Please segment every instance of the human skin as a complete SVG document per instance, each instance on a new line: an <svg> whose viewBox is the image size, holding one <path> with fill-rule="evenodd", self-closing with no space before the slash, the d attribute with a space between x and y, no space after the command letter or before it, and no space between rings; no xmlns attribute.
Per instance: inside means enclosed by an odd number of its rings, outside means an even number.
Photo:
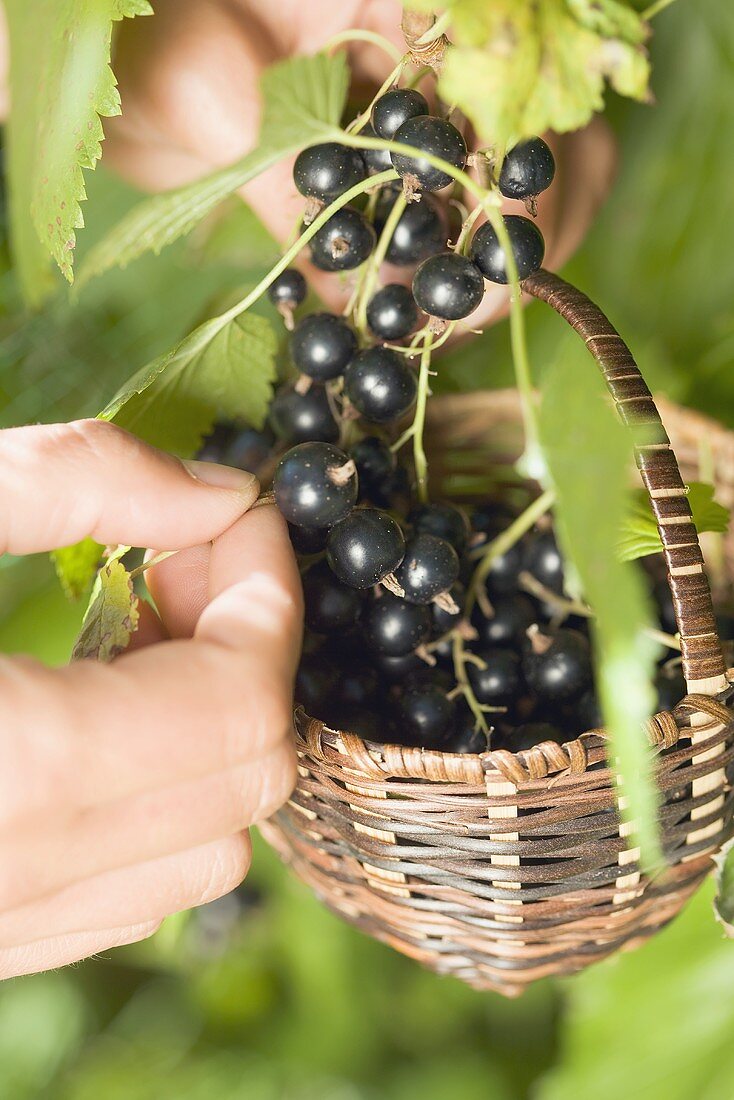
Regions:
<svg viewBox="0 0 734 1100"><path fill-rule="evenodd" d="M22 554L52 549L82 538L182 551L149 571L148 581L158 612L146 603L131 650L108 666L86 662L52 671L25 657L0 657L0 978L56 967L152 934L166 915L225 894L245 876L251 856L246 828L280 806L296 781L291 735L291 693L301 634L301 599L297 571L283 522L270 506L249 511L259 489L252 477L220 467L198 467L196 479L184 466L107 424L92 422L0 432L0 550ZM256 141L261 109L257 82L264 67L279 58L316 51L338 32L353 26L376 30L400 46L400 6L392 0L313 2L287 0L155 0L156 16L123 22L114 58L124 104L122 117L105 121L104 161L144 190L160 191L186 183L245 154ZM608 188L615 156L607 128L599 120L581 133L551 139L559 166L555 184L539 201L549 266L561 265L580 242ZM288 237L303 208L286 161L244 187L243 194L278 241ZM391 62L378 50L363 44L351 52L356 82L372 89L382 81ZM507 289L491 287L470 326L489 324L506 310ZM305 265L314 287L334 306L343 301L344 284ZM7 109L7 52L0 6L0 118ZM387 269L386 278L407 276Z"/></svg>

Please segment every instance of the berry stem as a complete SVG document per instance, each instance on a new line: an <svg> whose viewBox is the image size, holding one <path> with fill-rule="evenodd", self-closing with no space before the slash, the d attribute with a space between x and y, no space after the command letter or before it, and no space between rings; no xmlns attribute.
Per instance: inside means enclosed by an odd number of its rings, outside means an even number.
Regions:
<svg viewBox="0 0 734 1100"><path fill-rule="evenodd" d="M393 61L402 65L405 63L402 52L393 43L383 36L373 31L355 29L341 32L335 35L328 40L323 48L327 52L341 45L355 41L365 41L382 49Z"/></svg>
<svg viewBox="0 0 734 1100"><path fill-rule="evenodd" d="M432 334L427 332L424 339L420 362L416 408L412 432L414 461L417 484L417 491L419 499L422 503L427 503L428 499L427 462L423 439L427 399L429 395L429 377L433 340Z"/></svg>
<svg viewBox="0 0 734 1100"><path fill-rule="evenodd" d="M459 690L464 697L475 719L475 728L480 729L487 739L489 745L491 733L482 708L475 696L470 684L466 670L467 656L464 647L464 641L459 631L455 631L452 643L452 653L455 676Z"/></svg>
<svg viewBox="0 0 734 1100"><path fill-rule="evenodd" d="M648 8L644 10L641 16L643 21L647 22L672 4L675 0L656 0L656 2L652 3Z"/></svg>
<svg viewBox="0 0 734 1100"><path fill-rule="evenodd" d="M365 337L367 330L367 307L372 294L383 262L399 221L407 205L406 198L402 190L398 195L385 223L374 251L365 265L360 282L359 294L354 314L354 320L355 326L361 335Z"/></svg>
<svg viewBox="0 0 734 1100"><path fill-rule="evenodd" d="M360 129L370 121L372 110L376 101L394 85L398 82L403 71L409 60L408 56L402 56L395 67L385 80L367 107L349 123L344 132L345 135Z"/></svg>

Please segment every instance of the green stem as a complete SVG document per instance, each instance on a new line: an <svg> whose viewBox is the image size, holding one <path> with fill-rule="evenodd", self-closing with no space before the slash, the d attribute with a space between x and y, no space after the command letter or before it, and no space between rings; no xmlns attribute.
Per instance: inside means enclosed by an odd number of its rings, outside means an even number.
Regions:
<svg viewBox="0 0 734 1100"><path fill-rule="evenodd" d="M420 364L416 409L413 424L413 448L418 497L422 503L426 503L428 499L427 462L424 447L423 437L427 399L429 394L429 373L431 358L433 337L431 333L427 333L423 345Z"/></svg>
<svg viewBox="0 0 734 1100"><path fill-rule="evenodd" d="M459 236L458 236L455 249L456 253L464 254L468 241L471 230L477 219L482 212L481 206L475 206L473 210L469 213L463 221Z"/></svg>
<svg viewBox="0 0 734 1100"><path fill-rule="evenodd" d="M675 0L657 0L645 10L643 12L641 17L643 21L649 21L672 4Z"/></svg>
<svg viewBox="0 0 734 1100"><path fill-rule="evenodd" d="M466 659L463 639L458 632L454 634L452 645L452 656L456 681L475 719L475 727L481 729L489 744L490 731L481 707L471 687L466 670Z"/></svg>
<svg viewBox="0 0 734 1100"><path fill-rule="evenodd" d="M416 70L405 82L404 86L407 88L415 88L425 77L434 73L432 66L422 66L421 68Z"/></svg>
<svg viewBox="0 0 734 1100"><path fill-rule="evenodd" d="M386 221L377 244L365 267L355 311L355 326L362 335L366 334L367 324L366 312L383 262L399 221L407 205L405 194L399 193Z"/></svg>
<svg viewBox="0 0 734 1100"><path fill-rule="evenodd" d="M340 45L354 41L364 41L381 48L395 62L402 62L403 55L399 49L385 37L375 32L357 29L340 32L328 40L323 48L327 51Z"/></svg>
<svg viewBox="0 0 734 1100"><path fill-rule="evenodd" d="M485 580L494 562L518 542L521 537L534 526L538 519L550 509L555 502L555 491L547 490L534 500L513 522L509 527L498 536L483 550L481 558L474 572L467 594L466 615L470 614L476 600L478 591Z"/></svg>
<svg viewBox="0 0 734 1100"><path fill-rule="evenodd" d="M401 56L398 63L382 84L368 106L350 122L348 126L344 132L344 136L360 129L364 125L370 121L372 109L376 101L398 81L408 61L407 56Z"/></svg>
<svg viewBox="0 0 734 1100"><path fill-rule="evenodd" d="M445 11L437 18L429 29L416 41L416 46L421 47L428 45L440 38L449 27L451 20L451 15L450 11Z"/></svg>

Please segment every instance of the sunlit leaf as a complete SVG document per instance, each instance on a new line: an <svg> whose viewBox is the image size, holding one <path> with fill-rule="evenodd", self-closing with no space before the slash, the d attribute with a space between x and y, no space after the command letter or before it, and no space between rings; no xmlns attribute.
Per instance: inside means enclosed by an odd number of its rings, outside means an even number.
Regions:
<svg viewBox="0 0 734 1100"><path fill-rule="evenodd" d="M92 583L96 570L105 548L92 538L85 538L76 544L55 550L51 555L58 578L65 593L69 599L77 600L86 592Z"/></svg>
<svg viewBox="0 0 734 1100"><path fill-rule="evenodd" d="M629 561L662 551L662 545L648 497L644 490L637 490L622 529L617 545L617 554L621 561ZM707 532L725 533L729 527L730 511L714 500L714 486L692 481L688 486L688 499L692 510L694 523L699 534Z"/></svg>

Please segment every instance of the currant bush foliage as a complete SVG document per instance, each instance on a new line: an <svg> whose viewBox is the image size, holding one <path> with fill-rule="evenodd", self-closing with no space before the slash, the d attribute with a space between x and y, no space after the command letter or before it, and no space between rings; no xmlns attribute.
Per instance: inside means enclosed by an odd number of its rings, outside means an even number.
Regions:
<svg viewBox="0 0 734 1100"><path fill-rule="evenodd" d="M86 197L83 169L93 169L101 156L103 135L100 117L120 114L120 98L109 62L113 24L125 17L153 14L148 0L8 0L6 6L13 63L11 74L10 175L14 245L26 296L37 303L49 289L48 256L52 257L67 280L72 282L76 230L84 225L81 203Z"/></svg>
<svg viewBox="0 0 734 1100"><path fill-rule="evenodd" d="M120 560L130 548L126 546L119 546L97 574L79 635L72 653L72 660L87 659L108 662L127 648L138 624L139 618L139 600L134 591L132 578Z"/></svg>
<svg viewBox="0 0 734 1100"><path fill-rule="evenodd" d="M52 559L58 578L67 597L72 600L78 600L89 589L105 548L92 538L86 538L75 544L52 552Z"/></svg>
<svg viewBox="0 0 734 1100"><path fill-rule="evenodd" d="M626 800L625 816L633 825L648 866L660 860L656 810L656 788L650 780L651 756L640 727L650 715L655 700L650 686L656 650L643 630L653 624L645 585L636 566L616 560L613 549L629 509L628 471L633 442L605 400L604 386L585 352L577 348L575 335L562 341L557 361L545 379L540 418L541 442L557 495L556 524L565 558L574 564L583 593L595 614L592 627L597 688Z"/></svg>
<svg viewBox="0 0 734 1100"><path fill-rule="evenodd" d="M439 86L446 101L458 105L473 122L482 140L501 149L549 129L562 133L585 125L596 111L603 109L605 81L621 94L642 101L649 100L649 64L645 44L649 29L641 17L625 0L481 0L455 0L442 6L452 15L448 33L454 47L447 51ZM411 0L410 7L430 11L436 10L431 0Z"/></svg>
<svg viewBox="0 0 734 1100"><path fill-rule="evenodd" d="M642 488L634 493L632 503L624 523L617 546L618 557L623 561L629 561L645 556L662 552L663 548L647 494ZM699 534L710 532L724 534L728 529L730 518L729 510L714 500L714 486L692 481L688 486L688 498L696 528Z"/></svg>

